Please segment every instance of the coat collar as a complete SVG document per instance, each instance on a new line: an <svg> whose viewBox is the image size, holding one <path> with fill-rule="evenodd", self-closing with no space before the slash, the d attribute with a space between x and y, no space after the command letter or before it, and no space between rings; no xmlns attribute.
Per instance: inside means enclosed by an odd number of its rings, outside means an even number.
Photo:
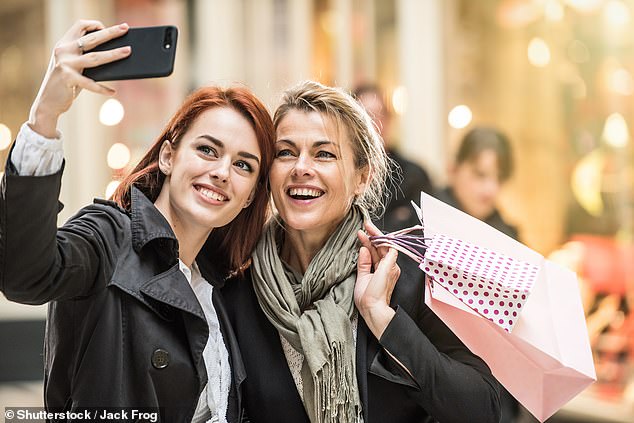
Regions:
<svg viewBox="0 0 634 423"><path fill-rule="evenodd" d="M148 198L143 192L134 186L131 186L131 219L132 245L137 254L151 241L158 240L161 251L168 254L160 254L171 256L170 264L176 263L178 256L178 243L175 235L169 223L165 217Z"/></svg>

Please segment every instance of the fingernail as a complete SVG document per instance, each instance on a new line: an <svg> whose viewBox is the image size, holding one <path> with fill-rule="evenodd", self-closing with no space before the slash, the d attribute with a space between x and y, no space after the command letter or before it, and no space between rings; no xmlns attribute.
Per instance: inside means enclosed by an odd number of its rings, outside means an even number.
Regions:
<svg viewBox="0 0 634 423"><path fill-rule="evenodd" d="M131 51L131 46L126 46L122 48L122 52L125 53L130 53Z"/></svg>
<svg viewBox="0 0 634 423"><path fill-rule="evenodd" d="M129 25L127 23L123 23L119 25L119 28L123 30L125 30L129 28Z"/></svg>

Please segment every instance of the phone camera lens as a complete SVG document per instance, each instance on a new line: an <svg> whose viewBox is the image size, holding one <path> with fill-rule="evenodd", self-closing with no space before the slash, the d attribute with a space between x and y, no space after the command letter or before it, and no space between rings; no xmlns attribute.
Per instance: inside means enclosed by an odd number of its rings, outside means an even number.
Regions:
<svg viewBox="0 0 634 423"><path fill-rule="evenodd" d="M164 42L163 42L165 50L166 49L170 49L172 45L172 29L170 28L166 28L164 38Z"/></svg>

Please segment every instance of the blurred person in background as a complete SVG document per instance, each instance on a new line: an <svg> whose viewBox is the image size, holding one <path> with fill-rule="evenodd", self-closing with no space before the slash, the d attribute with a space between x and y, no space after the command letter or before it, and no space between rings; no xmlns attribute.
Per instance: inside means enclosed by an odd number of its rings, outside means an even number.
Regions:
<svg viewBox="0 0 634 423"><path fill-rule="evenodd" d="M402 174L400 179L398 169L393 170L395 180L388 182L388 189L385 194L385 211L383 217L375 222L379 228L385 232L391 232L415 225L420 223L411 204L411 200L419 205L421 190L432 195L434 190L428 173L419 165L406 159L395 150L396 141L390 139L390 130L391 114L384 99L384 95L378 85L372 84L364 84L357 87L354 91L354 95L371 117L382 138L389 157L396 162Z"/></svg>
<svg viewBox="0 0 634 423"><path fill-rule="evenodd" d="M245 277L229 281L223 289L230 318L240 346L247 374L243 387L245 410L252 423L332 423L497 422L499 417L499 387L486 364L469 350L425 304L422 272L414 265L399 267L396 250L373 247L363 229L373 236L380 233L368 219L380 210L384 197L382 192L389 174L389 161L377 130L363 107L343 90L308 81L288 89L274 116L276 131L275 157L270 176L270 191L278 214L270 220L253 255L253 263Z"/></svg>
<svg viewBox="0 0 634 423"><path fill-rule="evenodd" d="M513 169L513 161L511 147L509 140L503 133L496 129L487 127L478 127L469 131L461 140L457 153L449 170L449 185L437 194L438 199L485 222L494 228L517 240L518 236L516 228L505 222L496 207L499 192L503 185L511 176ZM502 386L501 392L502 417L500 423L511 423L517 421L520 408L518 402Z"/></svg>
<svg viewBox="0 0 634 423"><path fill-rule="evenodd" d="M496 207L499 193L503 185L511 176L513 169L513 162L511 146L507 137L501 132L496 129L485 127L479 127L471 130L463 137L458 148L457 153L449 169L449 183L447 187L437 193L437 198L452 206L461 210L499 230L514 239L518 238L517 229L505 222Z"/></svg>
<svg viewBox="0 0 634 423"><path fill-rule="evenodd" d="M98 21L81 20L72 26L57 44L28 120L19 131L0 185L0 290L9 300L25 304L49 303L45 347L45 405L49 411L65 412L107 408L116 413L128 406L157 414L162 422L241 422L240 384L246 376L218 287L230 273L241 273L264 226L268 201L268 172L273 156L273 124L266 107L245 87L206 87L195 91L185 100L136 167L122 180L111 201L95 200L58 229L56 219L64 160L57 119L70 108L80 89L111 96L114 91L82 75L83 69L127 58L130 47L98 52L91 49L128 31L127 23L106 28Z"/></svg>

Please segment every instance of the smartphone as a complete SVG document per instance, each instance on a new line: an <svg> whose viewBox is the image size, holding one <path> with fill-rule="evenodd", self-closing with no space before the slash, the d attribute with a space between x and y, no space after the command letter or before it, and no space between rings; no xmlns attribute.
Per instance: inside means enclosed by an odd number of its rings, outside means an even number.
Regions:
<svg viewBox="0 0 634 423"><path fill-rule="evenodd" d="M106 81L162 77L172 74L174 64L178 31L175 26L154 26L150 27L131 27L126 34L118 38L110 40L89 51L103 51L125 46L131 46L131 54L127 58L95 67L84 69L83 75L97 81Z"/></svg>

